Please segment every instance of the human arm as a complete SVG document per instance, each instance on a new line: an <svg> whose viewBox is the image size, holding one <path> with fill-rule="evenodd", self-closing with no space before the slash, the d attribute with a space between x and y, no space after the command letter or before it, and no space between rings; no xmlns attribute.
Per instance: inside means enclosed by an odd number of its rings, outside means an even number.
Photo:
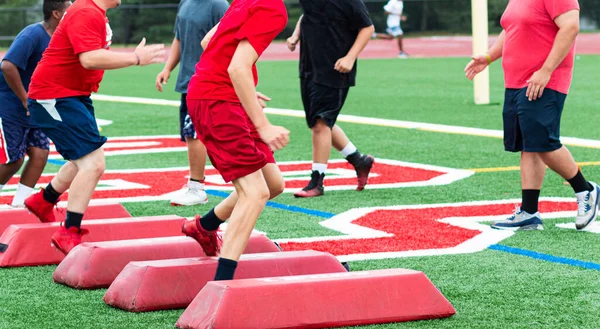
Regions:
<svg viewBox="0 0 600 329"><path fill-rule="evenodd" d="M252 68L254 64L258 59L259 55L248 40L244 39L239 44L233 56L230 64L228 68L228 73L236 93L243 107L265 143L274 151L278 150L286 146L289 141L289 131L282 127L275 126L271 125L263 111L261 104L257 100L258 96L255 88Z"/></svg>
<svg viewBox="0 0 600 329"><path fill-rule="evenodd" d="M292 35L288 38L286 42L287 46L290 51L294 51L300 39L300 28L303 15L301 15L297 23L294 31Z"/></svg>
<svg viewBox="0 0 600 329"><path fill-rule="evenodd" d="M157 75L156 80L156 87L159 92L163 92L163 85L167 84L171 73L180 62L180 41L176 36L172 43L169 57L164 66L163 70Z"/></svg>
<svg viewBox="0 0 600 329"><path fill-rule="evenodd" d="M469 80L473 80L476 75L481 72L493 62L497 60L502 57L503 48L505 39L505 31L503 30L498 37L496 41L489 50L487 54L483 54L477 55L472 56L472 60L468 63L464 70L466 76Z"/></svg>
<svg viewBox="0 0 600 329"><path fill-rule="evenodd" d="M556 17L554 21L559 28L552 48L541 69L535 72L528 81L528 86L526 94L530 101L542 97L543 92L551 77L554 71L567 56L572 48L577 36L579 32L579 10L574 9L566 12Z"/></svg>
<svg viewBox="0 0 600 329"><path fill-rule="evenodd" d="M117 52L104 49L99 49L80 53L79 58L80 62L84 68L91 70L106 70L117 69L131 66L140 65L142 66L150 64L163 62L164 48L163 44L145 46L146 40L144 37L134 52Z"/></svg>
<svg viewBox="0 0 600 329"><path fill-rule="evenodd" d="M341 73L346 73L350 72L353 68L355 62L359 55L367 44L371 38L374 32L374 26L370 25L361 29L360 30L356 39L353 45L349 51L346 56L338 60L335 64L334 69Z"/></svg>
<svg viewBox="0 0 600 329"><path fill-rule="evenodd" d="M4 76L7 83L10 88L20 100L25 108L27 109L27 93L24 87L20 76L18 67L14 64L8 60L3 60L1 63L1 71ZM26 113L29 115L29 112Z"/></svg>
<svg viewBox="0 0 600 329"><path fill-rule="evenodd" d="M210 41L216 32L219 26L219 23L218 23L207 33L201 42L201 45L203 49L206 49Z"/></svg>

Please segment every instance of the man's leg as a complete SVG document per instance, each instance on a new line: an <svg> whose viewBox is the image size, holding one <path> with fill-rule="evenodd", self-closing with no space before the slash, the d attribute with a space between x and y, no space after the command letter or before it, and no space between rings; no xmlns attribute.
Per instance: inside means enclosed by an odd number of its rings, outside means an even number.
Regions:
<svg viewBox="0 0 600 329"><path fill-rule="evenodd" d="M2 189L14 175L18 172L22 165L25 159L21 159L7 164L1 164L0 167L0 192Z"/></svg>
<svg viewBox="0 0 600 329"><path fill-rule="evenodd" d="M21 175L20 182L16 193L11 205L15 206L23 206L25 200L33 193L35 185L36 185L44 169L47 162L49 150L36 147L30 147L28 151L27 151L29 158Z"/></svg>
<svg viewBox="0 0 600 329"><path fill-rule="evenodd" d="M538 203L540 192L544 179L546 171L546 166L542 158L540 153L526 152L522 152L521 155L520 171L521 175L522 191L522 201L521 210L531 214L536 214L538 211Z"/></svg>
<svg viewBox="0 0 600 329"><path fill-rule="evenodd" d="M366 155L359 152L355 145L350 141L342 129L336 124L332 129L332 143L335 149L339 151L342 156L355 168L357 175L358 182L357 189L359 191L363 190L367 183L370 172L374 162L374 158L370 155Z"/></svg>
<svg viewBox="0 0 600 329"><path fill-rule="evenodd" d="M0 137L4 143L0 145L0 192L8 182L20 169L24 161L26 146L26 141L27 129L18 124L14 124L0 118Z"/></svg>

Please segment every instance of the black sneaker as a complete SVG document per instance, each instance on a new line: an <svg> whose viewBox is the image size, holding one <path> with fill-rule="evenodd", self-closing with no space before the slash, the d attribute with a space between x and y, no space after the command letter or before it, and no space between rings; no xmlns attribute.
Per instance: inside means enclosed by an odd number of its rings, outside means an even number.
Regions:
<svg viewBox="0 0 600 329"><path fill-rule="evenodd" d="M312 171L311 179L308 185L300 191L293 194L297 198L305 198L316 197L324 195L324 187L323 183L325 174L321 174L317 171Z"/></svg>

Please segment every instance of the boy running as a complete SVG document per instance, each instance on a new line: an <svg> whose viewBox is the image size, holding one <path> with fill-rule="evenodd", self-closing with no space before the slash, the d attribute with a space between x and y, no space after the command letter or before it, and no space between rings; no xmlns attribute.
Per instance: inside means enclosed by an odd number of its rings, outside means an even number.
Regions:
<svg viewBox="0 0 600 329"><path fill-rule="evenodd" d="M186 142L188 150L188 157L190 169L190 177L184 193L176 195L171 201L172 206L190 206L207 203L208 199L204 189L204 173L206 162L206 150L203 144L197 138L195 129L188 113L187 100L188 84L202 53L203 49L200 45L202 40L206 35L220 20L229 6L227 0L180 0L175 26L175 37L172 44L169 58L166 63L164 68L158 75L156 79L156 87L158 91L162 92L164 84L168 82L171 72L181 62L175 90L182 95L179 116L181 140Z"/></svg>
<svg viewBox="0 0 600 329"><path fill-rule="evenodd" d="M24 207L24 200L31 195L37 182L43 171L47 161L49 150L49 141L45 134L38 128L33 123L27 109L27 92L32 75L49 43L51 37L67 9L71 4L71 0L44 0L43 5L44 22L30 25L23 29L12 43L1 64L2 75L0 75L0 193L8 181L21 169L26 154L30 157L23 171L14 197L11 206L16 207Z"/></svg>
<svg viewBox="0 0 600 329"><path fill-rule="evenodd" d="M300 19L292 36L287 40L288 48L293 52L298 42L301 41L300 57L300 78L302 99L307 123L312 132L313 152L313 163L310 183L303 189L295 193L295 197L308 198L324 195L324 179L332 145L355 168L358 180L357 190L362 191L367 183L374 160L373 156L361 154L336 123L337 118L343 106L351 86L355 85L357 58L373 34L374 28L363 0L300 0L304 13Z"/></svg>
<svg viewBox="0 0 600 329"><path fill-rule="evenodd" d="M106 10L120 5L120 0L77 0L65 14L39 64L33 75L30 86L28 106L33 120L54 143L58 151L68 162L62 166L58 173L46 188L26 199L25 206L43 222L55 222L53 210L62 193L69 189L69 198L67 208L66 221L52 237L52 242L55 247L65 254L81 242L81 236L87 232L79 227L94 190L104 171L105 161L102 147L107 137L100 136L94 114L94 108L89 94L97 91L105 70L152 63L162 61L163 45L145 46L145 38L134 52L110 52L112 33L106 15Z"/></svg>
<svg viewBox="0 0 600 329"><path fill-rule="evenodd" d="M289 131L284 128L271 125L263 112L264 102L268 98L256 92L258 77L255 63L263 52L287 24L287 13L283 0L235 0L218 25L209 32L201 44L205 50L190 82L187 101L190 115L201 140L206 147L209 158L226 182L233 182L235 191L203 217L196 216L196 220L185 222L182 229L185 234L197 240L209 257L219 253L220 245L217 230L222 222L229 220L214 280L232 280L239 260L259 216L269 199L279 195L284 189L283 177L274 161L273 152L287 146Z"/></svg>

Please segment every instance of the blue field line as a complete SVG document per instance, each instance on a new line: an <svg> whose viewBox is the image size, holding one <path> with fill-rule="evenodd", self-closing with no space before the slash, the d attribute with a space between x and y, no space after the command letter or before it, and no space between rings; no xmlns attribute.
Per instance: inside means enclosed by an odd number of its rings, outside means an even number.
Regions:
<svg viewBox="0 0 600 329"><path fill-rule="evenodd" d="M267 204L267 206L273 208L292 212L305 214L318 217L327 218L331 218L337 214L322 211L304 208L270 201ZM230 194L227 192L220 191L214 190L206 190L207 194L225 198Z"/></svg>
<svg viewBox="0 0 600 329"><path fill-rule="evenodd" d="M61 166L65 164L67 162L64 160L52 159L48 159L47 161L48 163Z"/></svg>
<svg viewBox="0 0 600 329"><path fill-rule="evenodd" d="M489 249L523 256L550 262L562 264L589 269L600 271L600 264L591 262L582 261L574 259L562 257L559 257L551 255L528 250L511 247L496 244L489 247Z"/></svg>

